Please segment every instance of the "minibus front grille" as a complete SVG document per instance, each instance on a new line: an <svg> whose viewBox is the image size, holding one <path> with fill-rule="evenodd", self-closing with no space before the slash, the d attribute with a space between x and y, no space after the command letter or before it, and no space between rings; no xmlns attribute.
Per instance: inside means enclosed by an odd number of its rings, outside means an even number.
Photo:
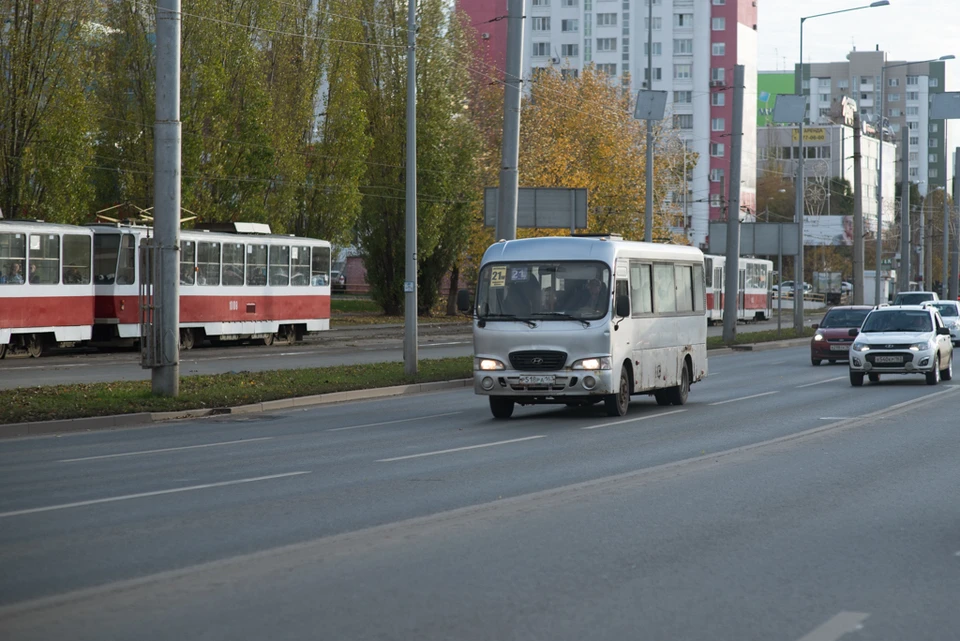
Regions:
<svg viewBox="0 0 960 641"><path fill-rule="evenodd" d="M517 351L509 354L510 363L513 369L521 371L555 371L563 368L567 360L567 356L566 352L539 350L530 350L526 351Z"/></svg>

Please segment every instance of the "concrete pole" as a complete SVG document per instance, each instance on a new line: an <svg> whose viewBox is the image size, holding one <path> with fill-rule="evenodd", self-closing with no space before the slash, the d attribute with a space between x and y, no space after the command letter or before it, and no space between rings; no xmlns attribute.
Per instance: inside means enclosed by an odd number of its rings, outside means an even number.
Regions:
<svg viewBox="0 0 960 641"><path fill-rule="evenodd" d="M900 273L898 277L898 291L908 291L911 278L911 270L912 262L911 258L910 201L909 160L909 145L901 141L902 154L901 199L901 250ZM908 136L909 130L903 132Z"/></svg>
<svg viewBox="0 0 960 641"><path fill-rule="evenodd" d="M944 299L948 298L949 278L950 232L950 214L948 200L949 194L945 180L943 195L943 239L941 281L941 290L938 294Z"/></svg>
<svg viewBox="0 0 960 641"><path fill-rule="evenodd" d="M653 120L647 120L646 125L646 182L645 205L645 219L644 240L652 243L653 217L654 162L653 143ZM653 4L652 0L648 4L647 72L647 90L652 92L653 75L652 56Z"/></svg>
<svg viewBox="0 0 960 641"><path fill-rule="evenodd" d="M156 259L159 263L159 282L154 283L154 303L159 312L153 319L159 326L158 362L151 370L152 390L155 395L176 397L179 393L179 246L181 191L181 156L180 89L180 44L181 27L180 0L158 0L156 8L156 91L155 140L155 187L154 206L155 218L154 241L157 248Z"/></svg>
<svg viewBox="0 0 960 641"><path fill-rule="evenodd" d="M879 305L881 301L881 280L883 253L882 235L883 213L883 197L882 190L883 168L884 133L882 109L884 101L885 68L881 68L880 104L881 108L879 124L878 174L877 181L877 218L876 241L875 272L875 290L874 305Z"/></svg>
<svg viewBox="0 0 960 641"><path fill-rule="evenodd" d="M924 249L923 253L924 259L923 271L924 283L924 290L933 291L933 232L934 228L932 207L929 209L924 205L923 217L924 221L923 244ZM944 187L944 196L946 195L946 191ZM934 204L931 198L931 206Z"/></svg>
<svg viewBox="0 0 960 641"><path fill-rule="evenodd" d="M416 0L408 0L408 40L407 53L406 166L405 259L404 305L405 309L404 356L405 375L412 376L418 373L417 282L417 186L416 173L417 169L416 134Z"/></svg>
<svg viewBox="0 0 960 641"><path fill-rule="evenodd" d="M955 157L953 185L953 194L955 215L953 226L952 246L950 258L949 289L948 300L956 300L960 294L960 205L958 201L960 197L960 147L956 147Z"/></svg>
<svg viewBox="0 0 960 641"><path fill-rule="evenodd" d="M799 244L798 253L795 258L794 299L794 329L797 335L802 335L803 329L804 303L804 186L804 121L806 117L805 109L799 124L799 156L797 164L797 174L795 186L795 221L798 226ZM800 19L800 96L805 95L803 85L805 75L803 57L803 29L805 18Z"/></svg>
<svg viewBox="0 0 960 641"><path fill-rule="evenodd" d="M862 176L861 135L861 123L859 111L854 114L853 158L854 162L854 202L853 275L853 301L855 305L862 305L864 300L864 232L863 209Z"/></svg>
<svg viewBox="0 0 960 641"><path fill-rule="evenodd" d="M914 243L913 253L917 255L917 267L916 278L922 289L927 289L923 281L924 275L925 256L924 252L925 240L925 198L921 203L919 211L918 230L918 238Z"/></svg>
<svg viewBox="0 0 960 641"><path fill-rule="evenodd" d="M524 0L508 0L507 45L504 96L504 120L500 182L498 193L498 211L496 233L496 240L512 240L516 238L517 222L519 144L521 97L521 71L524 23Z"/></svg>
<svg viewBox="0 0 960 641"><path fill-rule="evenodd" d="M723 341L728 344L735 342L736 335L739 295L739 269L738 262L740 246L739 231L740 184L743 129L743 96L745 85L745 70L743 65L735 65L732 106L733 107L729 186L729 206L727 212L726 265L724 288L723 317Z"/></svg>

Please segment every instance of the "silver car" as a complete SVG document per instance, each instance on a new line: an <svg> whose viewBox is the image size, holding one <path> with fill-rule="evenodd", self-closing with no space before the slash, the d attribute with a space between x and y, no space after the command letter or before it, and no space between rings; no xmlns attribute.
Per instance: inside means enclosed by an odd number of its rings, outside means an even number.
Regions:
<svg viewBox="0 0 960 641"><path fill-rule="evenodd" d="M950 331L952 341L954 346L960 346L960 302L954 301L931 301L923 304L924 307L930 307L935 309L939 312L944 324Z"/></svg>

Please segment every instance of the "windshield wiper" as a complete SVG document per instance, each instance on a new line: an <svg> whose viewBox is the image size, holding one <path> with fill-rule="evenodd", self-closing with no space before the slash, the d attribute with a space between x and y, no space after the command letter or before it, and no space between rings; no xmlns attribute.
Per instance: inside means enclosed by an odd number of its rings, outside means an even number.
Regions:
<svg viewBox="0 0 960 641"><path fill-rule="evenodd" d="M590 325L589 321L573 315L567 313L561 312L539 312L535 315L540 316L548 316L562 318L577 321L581 323L585 327L589 327Z"/></svg>
<svg viewBox="0 0 960 641"><path fill-rule="evenodd" d="M483 320L496 319L504 319L517 320L526 323L530 327L536 327L536 323L532 320L528 318L517 317L517 315L500 313L501 314L487 314L478 318Z"/></svg>

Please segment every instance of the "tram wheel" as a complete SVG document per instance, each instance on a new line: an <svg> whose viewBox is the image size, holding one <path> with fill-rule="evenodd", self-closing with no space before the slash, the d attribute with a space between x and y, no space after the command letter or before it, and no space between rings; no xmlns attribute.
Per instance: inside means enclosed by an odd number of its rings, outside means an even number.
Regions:
<svg viewBox="0 0 960 641"><path fill-rule="evenodd" d="M261 339L263 344L266 346L270 346L273 344L274 340L274 334L267 334Z"/></svg>
<svg viewBox="0 0 960 641"><path fill-rule="evenodd" d="M180 348L185 351L194 349L195 344L195 338L194 331L189 328L180 329Z"/></svg>
<svg viewBox="0 0 960 641"><path fill-rule="evenodd" d="M0 344L0 359L3 359L5 356L7 348L7 344Z"/></svg>
<svg viewBox="0 0 960 641"><path fill-rule="evenodd" d="M43 337L33 333L26 341L26 349L29 356L33 358L38 358L42 355L44 348L44 344Z"/></svg>

